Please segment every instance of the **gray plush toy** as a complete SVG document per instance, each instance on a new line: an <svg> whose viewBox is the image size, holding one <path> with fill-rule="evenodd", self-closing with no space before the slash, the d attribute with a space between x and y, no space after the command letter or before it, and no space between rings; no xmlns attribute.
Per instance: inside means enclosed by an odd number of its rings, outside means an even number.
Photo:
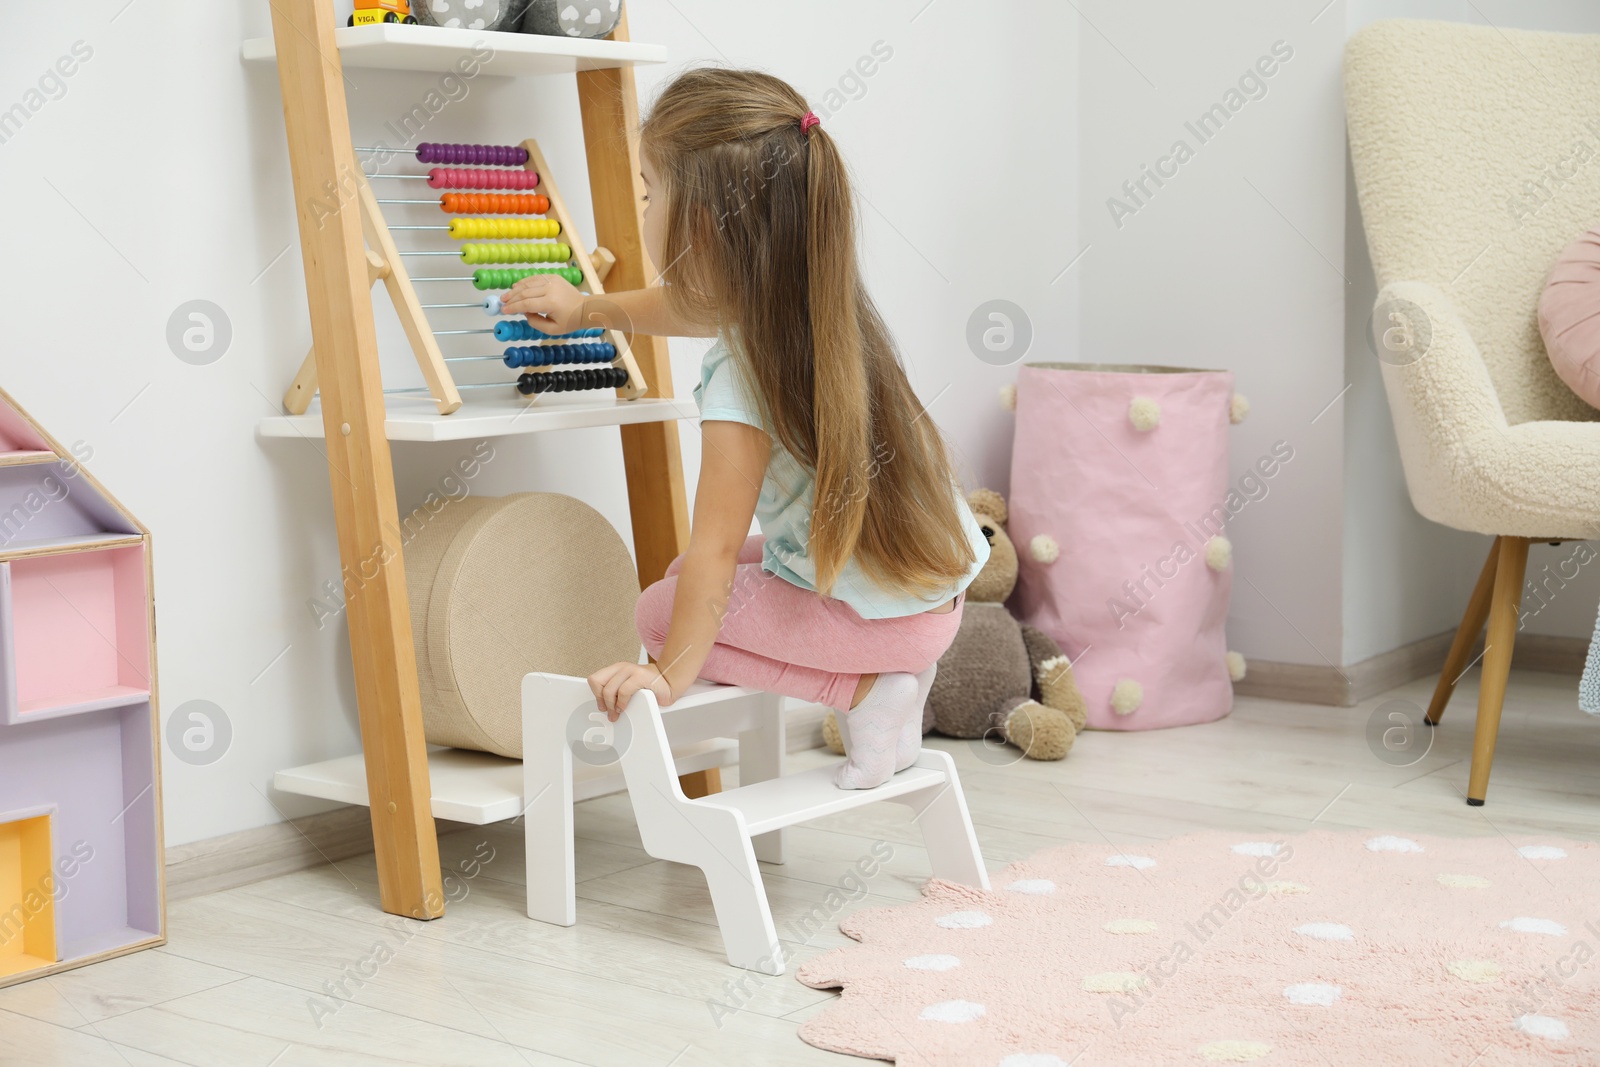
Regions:
<svg viewBox="0 0 1600 1067"><path fill-rule="evenodd" d="M530 0L521 19L520 31L524 33L590 38L604 37L614 29L620 19L622 0Z"/></svg>

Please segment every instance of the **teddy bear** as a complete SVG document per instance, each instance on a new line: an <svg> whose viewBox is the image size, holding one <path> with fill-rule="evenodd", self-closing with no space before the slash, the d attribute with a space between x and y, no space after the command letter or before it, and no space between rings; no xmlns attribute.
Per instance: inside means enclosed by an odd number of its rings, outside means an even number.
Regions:
<svg viewBox="0 0 1600 1067"><path fill-rule="evenodd" d="M1035 760L1058 760L1066 756L1086 722L1086 705L1073 677L1070 663L1053 638L1013 617L1003 603L1015 588L1019 570L1016 551L1006 532L1007 510L1004 498L994 490L977 489L967 499L991 548L990 558L967 589L958 632L950 648L941 656L924 712L923 729L959 738L978 739L997 735ZM830 751L845 754L834 713L830 712L823 722L824 739Z"/></svg>

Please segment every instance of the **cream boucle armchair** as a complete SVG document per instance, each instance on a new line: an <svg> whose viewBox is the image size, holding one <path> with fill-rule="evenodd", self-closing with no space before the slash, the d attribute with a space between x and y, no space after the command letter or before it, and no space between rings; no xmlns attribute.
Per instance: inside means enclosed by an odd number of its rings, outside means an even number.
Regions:
<svg viewBox="0 0 1600 1067"><path fill-rule="evenodd" d="M1426 714L1437 723L1480 631L1489 621L1467 803L1484 803L1516 632L1529 543L1600 537L1600 413L1575 396L1553 373L1538 332L1537 304L1548 272L1565 244L1600 220L1600 38L1398 19L1372 24L1351 37L1345 53L1345 92L1351 157L1362 216L1380 291L1373 318L1382 371L1411 500L1422 515L1447 526L1496 536Z"/></svg>

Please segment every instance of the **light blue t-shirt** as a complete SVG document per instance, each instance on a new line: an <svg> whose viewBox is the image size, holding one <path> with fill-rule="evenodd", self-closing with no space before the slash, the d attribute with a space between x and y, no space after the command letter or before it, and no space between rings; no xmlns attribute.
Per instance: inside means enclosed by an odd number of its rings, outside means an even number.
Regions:
<svg viewBox="0 0 1600 1067"><path fill-rule="evenodd" d="M762 569L804 589L815 591L816 568L806 549L814 506L815 484L813 476L774 438L755 513L765 540ZM829 595L850 605L863 619L892 618L913 615L941 605L966 589L988 558L990 547L969 507L958 497L958 510L977 561L966 576L925 600L900 591L887 590L867 577L853 558L846 563ZM702 421L729 421L742 423L771 433L723 338L719 337L703 358L700 382L693 391Z"/></svg>

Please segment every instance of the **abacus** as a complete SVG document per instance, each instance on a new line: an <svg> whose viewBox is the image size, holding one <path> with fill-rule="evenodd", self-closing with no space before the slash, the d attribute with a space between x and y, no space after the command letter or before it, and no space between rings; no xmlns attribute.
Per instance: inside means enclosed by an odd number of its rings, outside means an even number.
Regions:
<svg viewBox="0 0 1600 1067"><path fill-rule="evenodd" d="M588 254L577 240L571 218L537 143L531 139L514 146L420 143L412 152L421 164L437 164L424 173L361 172L357 189L371 282L383 281L422 371L426 387L385 389L385 395L429 394L443 416L461 408L461 389L514 389L529 399L550 393L613 388L624 400L643 396L648 385L620 332L594 327L560 335L546 335L518 316L475 329L431 329L427 311L477 307L493 318L503 315L498 292L534 274L556 274L593 295L603 294L603 280L614 260L604 248ZM521 372L515 380L462 385L455 382L449 364L492 361ZM434 205L451 218L447 224L389 226L381 213L384 205ZM283 400L291 414L304 414L317 388L315 355L309 352ZM437 337L482 335L499 343L515 342L497 354L443 356ZM414 287L465 283L492 294L480 300L421 303ZM378 199L370 183L375 180L420 181L442 192L437 200L401 197ZM462 243L454 250L397 248L393 234L402 231L439 233ZM473 270L468 274L413 275L405 268L404 259L428 260L446 256ZM356 154L395 150L356 147Z"/></svg>

